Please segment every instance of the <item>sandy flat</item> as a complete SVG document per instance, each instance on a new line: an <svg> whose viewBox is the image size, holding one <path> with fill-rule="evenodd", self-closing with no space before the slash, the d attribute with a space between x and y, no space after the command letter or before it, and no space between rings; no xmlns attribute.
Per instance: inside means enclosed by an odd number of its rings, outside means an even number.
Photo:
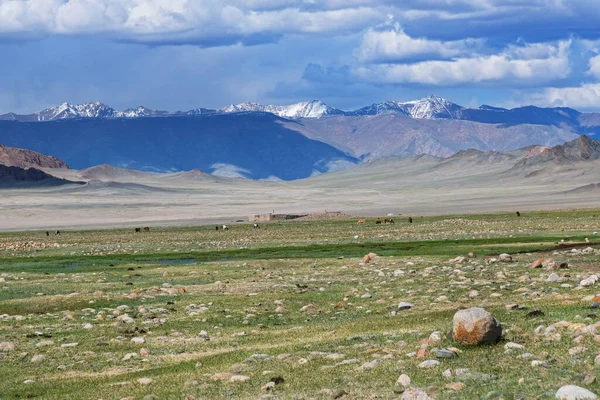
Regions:
<svg viewBox="0 0 600 400"><path fill-rule="evenodd" d="M385 159L350 170L289 182L270 182L211 177L197 172L162 175L101 169L97 176L82 177L82 171L51 171L68 179L92 180L87 184L25 189L0 189L0 230L60 229L126 227L146 225L157 226L195 225L230 222L259 213L303 213L329 211L341 211L359 216L375 216L390 213L409 215L426 215L598 207L600 203L595 184L600 183L600 161L563 165L547 164L514 170L512 160L487 163L472 163L464 161L441 165L439 160L431 158L416 159Z"/></svg>

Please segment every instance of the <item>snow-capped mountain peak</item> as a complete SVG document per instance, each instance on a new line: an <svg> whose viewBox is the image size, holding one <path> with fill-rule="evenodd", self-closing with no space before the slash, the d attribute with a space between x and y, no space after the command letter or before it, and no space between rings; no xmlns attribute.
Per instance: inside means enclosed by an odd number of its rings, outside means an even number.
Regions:
<svg viewBox="0 0 600 400"><path fill-rule="evenodd" d="M335 115L342 114L343 112L328 106L323 102L319 100L313 100L309 102L302 102L285 106L281 106L269 105L265 106L255 103L243 103L236 105L230 105L218 111L222 113L249 112L264 112L269 113L286 118L319 118L326 115Z"/></svg>
<svg viewBox="0 0 600 400"><path fill-rule="evenodd" d="M78 105L73 105L67 102L64 102L58 106L49 108L37 113L37 121L44 121L69 118L93 118L110 117L114 113L114 109L99 102L89 103Z"/></svg>
<svg viewBox="0 0 600 400"><path fill-rule="evenodd" d="M419 100L401 103L398 103L398 106L406 111L409 116L418 119L437 119L441 118L448 119L455 119L459 117L461 112L464 108L453 103L446 99L432 95Z"/></svg>

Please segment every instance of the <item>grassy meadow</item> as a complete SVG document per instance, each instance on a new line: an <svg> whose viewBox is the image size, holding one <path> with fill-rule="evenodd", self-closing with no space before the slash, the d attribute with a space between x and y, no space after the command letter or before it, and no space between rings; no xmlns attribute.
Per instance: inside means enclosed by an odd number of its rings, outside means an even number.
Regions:
<svg viewBox="0 0 600 400"><path fill-rule="evenodd" d="M228 231L216 230L214 226L175 228L150 227L150 232L136 233L131 229L50 232L0 232L0 399L335 399L399 399L405 387L396 380L403 374L435 399L525 399L552 398L560 386L572 383L600 394L600 309L590 307L600 300L600 282L581 288L580 281L600 271L600 210L568 210L551 212L508 213L427 217L414 216L412 225L403 217L394 217L395 224L375 225L373 217L360 226L355 220L275 222L254 230L252 224L231 224ZM459 345L449 338L454 313L462 307L483 306L503 324L505 338L496 345L471 347ZM436 358L438 348L454 348L458 358ZM531 262L543 257L545 268L532 268ZM419 367L426 360L439 360L439 366ZM499 262L500 253L510 253L513 261ZM412 309L398 309L399 302L412 302ZM369 263L363 260L364 254L377 253Z"/></svg>

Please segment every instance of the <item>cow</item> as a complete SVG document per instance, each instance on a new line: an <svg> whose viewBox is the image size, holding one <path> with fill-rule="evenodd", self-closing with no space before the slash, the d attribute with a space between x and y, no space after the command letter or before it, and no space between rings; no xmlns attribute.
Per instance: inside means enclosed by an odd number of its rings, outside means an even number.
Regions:
<svg viewBox="0 0 600 400"><path fill-rule="evenodd" d="M137 233L141 232L141 228L135 228L135 232Z"/></svg>
<svg viewBox="0 0 600 400"><path fill-rule="evenodd" d="M364 219L359 219L357 222L357 224L363 224L367 221Z"/></svg>
<svg viewBox="0 0 600 400"><path fill-rule="evenodd" d="M148 227L144 227L143 230L145 232L149 232L150 230L150 228Z"/></svg>
<svg viewBox="0 0 600 400"><path fill-rule="evenodd" d="M408 217L408 222L412 224L413 222L413 218L412 217Z"/></svg>
<svg viewBox="0 0 600 400"><path fill-rule="evenodd" d="M375 224L380 224L383 222L378 218L375 222Z"/></svg>
<svg viewBox="0 0 600 400"><path fill-rule="evenodd" d="M55 233L55 235L60 235L60 231L58 229Z"/></svg>
<svg viewBox="0 0 600 400"><path fill-rule="evenodd" d="M517 211L516 214L519 218L521 215L519 211Z"/></svg>
<svg viewBox="0 0 600 400"><path fill-rule="evenodd" d="M393 224L394 222L395 221L391 218L385 218L384 223L386 224L390 223L388 224Z"/></svg>
<svg viewBox="0 0 600 400"><path fill-rule="evenodd" d="M226 225L222 225L222 229L223 231L228 230L228 226Z"/></svg>
<svg viewBox="0 0 600 400"><path fill-rule="evenodd" d="M253 228L254 229L260 229L260 227L258 223L254 223Z"/></svg>

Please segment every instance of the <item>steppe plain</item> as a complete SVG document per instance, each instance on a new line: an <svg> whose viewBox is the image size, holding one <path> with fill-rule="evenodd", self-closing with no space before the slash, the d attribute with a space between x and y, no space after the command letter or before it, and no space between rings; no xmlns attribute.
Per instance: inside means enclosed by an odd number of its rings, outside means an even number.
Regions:
<svg viewBox="0 0 600 400"><path fill-rule="evenodd" d="M555 398L558 388L573 384L599 394L600 340L598 272L600 263L600 212L598 205L599 161L563 164L517 165L527 150L503 154L464 152L445 160L425 157L379 160L354 169L292 182L261 182L214 177L198 171L157 175L102 166L82 171L62 170L53 173L87 184L44 187L20 187L0 190L0 398L83 399L379 399L410 398L412 392L438 399L510 399ZM503 340L495 345L465 346L448 337L456 310L474 306L485 307L504 325ZM272 211L280 213L343 211L342 219L273 222L254 229L252 224L229 222ZM375 217L394 213L395 224L375 224ZM149 226L149 232L135 233L133 227ZM221 222L230 225L227 231L214 229Z"/></svg>
<svg viewBox="0 0 600 400"><path fill-rule="evenodd" d="M395 224L376 225L372 217L359 226L355 220L282 222L262 225L260 229L244 223L217 232L213 226L168 228L152 227L150 232L135 233L132 229L62 231L60 236L47 236L41 231L0 233L0 398L83 399L333 399L382 399L405 398L415 386L437 399L553 398L559 386L574 384L599 393L600 333L597 284L581 283L598 272L600 241L597 230L600 210L567 211L506 213L417 217L412 224L398 218ZM504 325L503 341L495 345L463 346L448 338L454 313L461 307L484 306ZM442 348L448 349L457 358L437 358ZM499 261L499 253L509 253L512 258ZM375 253L367 263L364 254Z"/></svg>

